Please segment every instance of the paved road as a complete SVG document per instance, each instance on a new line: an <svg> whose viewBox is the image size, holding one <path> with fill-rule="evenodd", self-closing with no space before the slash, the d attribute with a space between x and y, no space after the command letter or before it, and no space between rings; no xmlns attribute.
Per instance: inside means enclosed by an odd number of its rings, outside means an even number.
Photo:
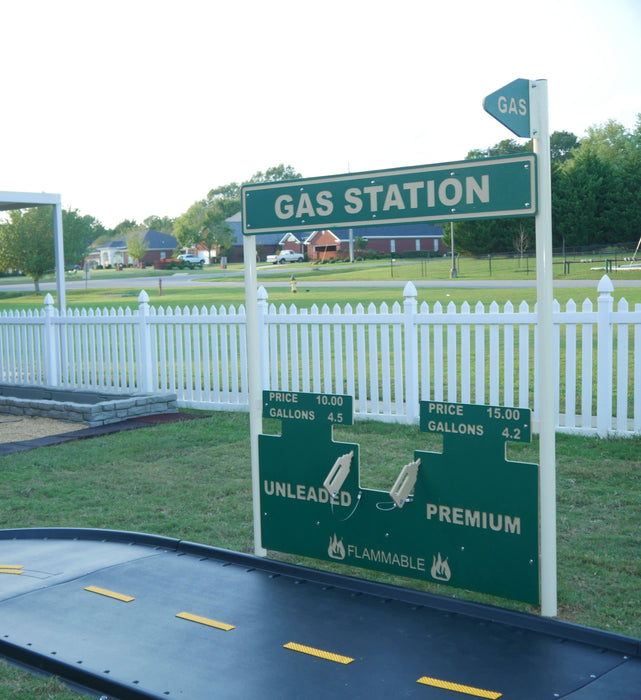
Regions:
<svg viewBox="0 0 641 700"><path fill-rule="evenodd" d="M66 290L112 288L156 289L161 278L163 288L175 288L202 285L240 287L244 286L242 272L200 272L178 273L170 276L158 277L131 277L100 279L89 279L87 282L82 278L66 280ZM452 288L483 289L504 288L521 289L536 288L536 279L534 276L529 280L413 280L416 287L429 288ZM298 284L310 287L379 287L402 289L407 282L403 280L367 281L317 281L302 278ZM587 288L596 289L598 280L554 280L554 288ZM0 284L0 291L33 291L33 282L22 284ZM612 280L615 287L641 287L641 271L639 280ZM266 287L289 285L287 280L269 281L262 276L258 283ZM55 281L41 283L41 292L56 291ZM282 267L265 266L260 268L261 273L282 272ZM295 272L301 272L300 267Z"/></svg>
<svg viewBox="0 0 641 700"><path fill-rule="evenodd" d="M179 698L266 698L282 700L340 698L368 700L381 697L438 700L477 697L530 700L564 697L576 700L638 700L641 683L641 652L638 640L532 616L330 574L171 539L133 533L56 529L0 531L0 655L26 663L121 700Z"/></svg>

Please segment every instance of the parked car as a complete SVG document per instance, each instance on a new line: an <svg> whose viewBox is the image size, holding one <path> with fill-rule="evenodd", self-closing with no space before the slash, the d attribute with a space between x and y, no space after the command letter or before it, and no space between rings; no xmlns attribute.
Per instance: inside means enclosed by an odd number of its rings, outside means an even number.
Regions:
<svg viewBox="0 0 641 700"><path fill-rule="evenodd" d="M286 249L276 254L266 256L266 262L271 262L273 265L278 263L283 264L287 262L304 262L304 256L302 253L298 253L290 249Z"/></svg>
<svg viewBox="0 0 641 700"><path fill-rule="evenodd" d="M176 257L178 260L182 260L187 263L204 265L205 261L204 258L200 258L197 254L182 254Z"/></svg>

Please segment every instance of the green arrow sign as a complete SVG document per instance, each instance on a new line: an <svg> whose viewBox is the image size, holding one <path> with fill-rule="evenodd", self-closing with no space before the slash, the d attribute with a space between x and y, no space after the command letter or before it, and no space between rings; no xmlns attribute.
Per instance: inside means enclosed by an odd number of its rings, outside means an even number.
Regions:
<svg viewBox="0 0 641 700"><path fill-rule="evenodd" d="M485 111L495 118L519 137L531 138L530 107L530 81L526 79L517 79L486 97L483 104Z"/></svg>
<svg viewBox="0 0 641 700"><path fill-rule="evenodd" d="M536 171L534 154L521 155L362 173L246 186L242 189L243 233L247 235L284 231L306 230L331 226L345 228L387 224L536 215Z"/></svg>

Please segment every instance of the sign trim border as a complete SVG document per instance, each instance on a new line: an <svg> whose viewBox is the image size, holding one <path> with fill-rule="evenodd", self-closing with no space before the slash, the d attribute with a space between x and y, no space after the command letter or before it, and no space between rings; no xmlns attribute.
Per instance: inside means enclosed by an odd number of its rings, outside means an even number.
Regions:
<svg viewBox="0 0 641 700"><path fill-rule="evenodd" d="M398 225L425 222L436 222L491 218L502 218L537 215L538 202L536 157L534 153L512 155L441 163L345 174L268 183L244 185L241 190L242 230L243 236L249 236L290 231L310 231L320 228L311 224L296 224L274 227L250 228L247 224L246 201L253 191L262 191L270 189L298 188L329 183L354 182L380 177L388 177L427 173L448 168L457 169L475 169L481 164L502 164L530 162L530 200L531 206L527 208L484 213L475 212L453 213L445 217L441 215L391 218L381 219L363 219L332 222L327 228L355 228L386 225Z"/></svg>

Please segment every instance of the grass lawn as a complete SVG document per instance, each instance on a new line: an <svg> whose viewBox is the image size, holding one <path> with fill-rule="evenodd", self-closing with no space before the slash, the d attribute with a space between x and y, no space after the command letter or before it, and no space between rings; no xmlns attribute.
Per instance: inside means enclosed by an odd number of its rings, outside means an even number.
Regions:
<svg viewBox="0 0 641 700"><path fill-rule="evenodd" d="M0 528L61 526L124 529L164 535L244 552L253 552L248 416L243 413L219 413L197 420L156 426L0 457L2 471ZM557 435L559 619L641 638L641 559L639 555L639 504L641 500L641 438L611 440ZM361 444L361 484L368 488L387 488L398 467L396 456L421 448L438 450L438 438L419 432L418 427L366 422L335 429L333 438ZM285 555L269 554L280 559L343 573L520 610L537 612L527 605L431 584ZM0 695L3 699L46 698L61 700L78 696L50 681L37 681L0 664ZM508 457L513 460L539 462L536 438L531 445L508 443ZM279 432L278 422L266 422L264 432ZM44 690L26 689L25 683L42 683Z"/></svg>
<svg viewBox="0 0 641 700"><path fill-rule="evenodd" d="M236 413L217 413L211 418L132 431L2 457L0 528L69 526L123 529L159 534L245 552L253 550L248 416ZM639 554L639 505L641 501L641 438L606 440L557 435L559 619L641 638L641 558ZM448 285L418 289L418 301L447 303L536 302L536 289L472 289L449 283L450 260L395 265L388 260L361 267L343 264L311 265L265 266L260 272L259 283L268 282L269 301L306 307L325 304L401 302L404 280L448 280ZM363 487L386 489L399 466L392 456L429 446L416 427L371 422L335 429L334 439L360 443ZM232 264L225 273L208 268L187 287L164 287L160 296L157 279L171 273L145 270L151 304L167 306L214 306L245 303L243 286L227 286L242 281L242 267ZM38 679L0 663L0 697L4 700L71 700L79 696L55 681ZM521 610L535 611L521 604L420 582L276 554L283 560ZM493 261L491 277L488 260L459 260L459 281L494 279L535 280L533 261L520 264L518 260ZM132 286L66 290L69 308L136 306L141 284L132 282ZM597 299L596 286L604 271L593 271L589 263L575 262L570 276L562 276L563 265L555 265L555 279L592 280L592 287L556 288L554 296L560 303ZM42 309L43 294L0 291L0 311ZM508 455L512 460L538 462L537 439L530 445L508 444ZM91 280L141 277L141 271L92 271ZM641 287L616 287L615 301L624 296L630 304L641 303ZM641 272L612 273L613 280L640 280ZM292 273L296 276L299 291L294 296L288 288ZM398 283L396 287L377 287L367 284L376 280ZM25 283L25 278L0 278L0 284ZM278 426L266 425L266 432L278 432ZM329 281L340 286L321 286Z"/></svg>
<svg viewBox="0 0 641 700"><path fill-rule="evenodd" d="M391 265L389 260L350 265L346 263L320 265L290 264L283 266L260 265L258 283L267 285L269 301L278 304L295 304L300 308L308 308L313 305L356 303L392 304L403 301L402 288L407 281L447 282L442 286L418 288L418 301L433 304L492 302L503 304L509 300L516 306L523 301L533 305L536 300L536 288L499 288L465 287L465 283L481 283L507 280L536 282L536 275L532 260L527 264L517 259L498 260L493 262L490 276L487 260L461 258L459 262L459 277L454 282L449 278L451 263L446 259L441 258L420 262L401 262ZM92 271L87 289L67 289L66 296L68 308L136 307L138 295L143 285L153 306L205 307L245 303L241 264L233 264L223 272L215 266L206 266L203 272L197 271L181 272L127 269L120 272L109 270ZM562 275L563 265L555 265L555 280L590 280L591 286L555 288L554 298L564 305L571 298L579 305L588 297L596 304L598 280L604 275L604 270L593 270L591 263L577 263L572 266L572 275ZM0 292L0 311L38 309L43 308L44 294L6 290ZM641 270L610 273L617 286L613 294L615 302L624 296L630 304L641 303L641 287L625 286L626 281L641 281ZM190 286L172 287L165 283L160 294L158 282L175 274L190 278ZM107 282L112 279L120 281L132 279L131 286L98 287L91 282ZM27 282L26 278L0 278L0 284L14 285ZM290 293L290 278L296 276L297 294ZM395 286L379 287L367 283L386 282ZM68 274L66 279L77 281L81 278ZM147 280L142 286L139 278ZM52 275L47 281L54 282Z"/></svg>

